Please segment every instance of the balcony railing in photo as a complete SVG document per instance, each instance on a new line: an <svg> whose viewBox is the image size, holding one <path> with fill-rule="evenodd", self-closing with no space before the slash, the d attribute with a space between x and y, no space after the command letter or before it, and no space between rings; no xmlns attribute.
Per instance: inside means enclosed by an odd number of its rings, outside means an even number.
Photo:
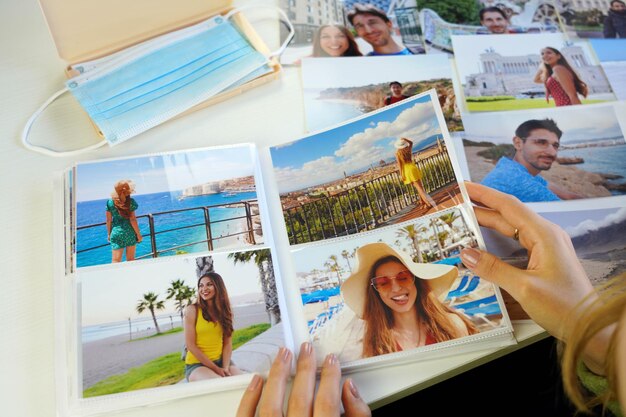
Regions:
<svg viewBox="0 0 626 417"><path fill-rule="evenodd" d="M335 194L321 197L309 202L283 210L290 244L297 244L353 234L381 226L410 206L414 206L419 200L419 196L413 186L403 184L399 173L391 172ZM438 152L421 158L417 155L415 163L422 173L422 182L427 193L433 193L455 182L456 178L447 152L440 148Z"/></svg>
<svg viewBox="0 0 626 417"><path fill-rule="evenodd" d="M146 258L150 257L155 258L160 256L167 252L173 252L199 244L205 244L207 249L211 252L220 240L239 236L244 236L248 244L256 245L255 233L262 234L260 221L253 221L259 218L257 200L248 200L239 202L196 207L151 213L137 216L137 220L143 235L144 239L149 239L150 245L150 251L137 256L136 259ZM197 228L203 226L205 233L205 239L191 241L172 246L158 247L157 242L157 236L163 236L174 233L180 230ZM162 217L185 213L193 213L201 212L203 216L189 216L197 218L201 217L202 221L194 220L180 224L175 227L169 227L159 230L155 225L155 220ZM225 235L213 236L212 227L217 224L229 222L241 223L245 218L245 229L231 232ZM213 220L210 214L210 209L223 208L240 208L244 208L245 214L227 217ZM106 239L106 231L103 235L103 243L76 250L77 255L110 246ZM77 235L81 231L98 227L106 227L106 223L101 223L85 225L77 227ZM147 222L148 234L144 231Z"/></svg>

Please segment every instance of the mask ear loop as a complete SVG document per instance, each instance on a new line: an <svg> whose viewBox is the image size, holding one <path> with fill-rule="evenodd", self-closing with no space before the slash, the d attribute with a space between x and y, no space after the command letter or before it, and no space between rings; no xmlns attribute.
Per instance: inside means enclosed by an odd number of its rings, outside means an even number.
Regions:
<svg viewBox="0 0 626 417"><path fill-rule="evenodd" d="M239 7L228 12L224 17L228 21L234 14L239 13L245 10L259 8L268 8L273 9L281 15L282 19L287 25L290 31L288 35L281 45L278 49L270 53L267 58L270 59L274 57L279 57L284 51L295 35L295 29L286 14L282 9L275 6L258 4L260 5L251 5Z"/></svg>
<svg viewBox="0 0 626 417"><path fill-rule="evenodd" d="M21 133L21 141L25 148L49 156L58 157L71 156L76 155L96 149L106 144L106 140L97 143L86 147L70 151L57 151L50 148L31 144L28 140L28 136L35 121L44 110L54 101L60 96L68 91L69 91L67 87L58 91L50 97L33 113L27 121Z"/></svg>

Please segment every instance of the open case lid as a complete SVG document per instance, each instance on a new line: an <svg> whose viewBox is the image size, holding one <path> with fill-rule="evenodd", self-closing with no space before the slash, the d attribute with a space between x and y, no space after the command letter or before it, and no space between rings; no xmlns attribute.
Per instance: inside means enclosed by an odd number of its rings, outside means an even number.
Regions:
<svg viewBox="0 0 626 417"><path fill-rule="evenodd" d="M216 14L228 11L232 5L232 0L39 0L50 31L54 40L59 56L69 64L97 58L125 48L137 43L154 37L204 20Z"/></svg>

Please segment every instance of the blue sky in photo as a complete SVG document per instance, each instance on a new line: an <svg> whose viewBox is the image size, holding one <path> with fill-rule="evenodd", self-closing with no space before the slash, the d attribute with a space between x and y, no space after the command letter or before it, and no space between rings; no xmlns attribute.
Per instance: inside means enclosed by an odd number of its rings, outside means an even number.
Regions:
<svg viewBox="0 0 626 417"><path fill-rule="evenodd" d="M252 148L248 145L231 147L195 150L191 151L90 162L78 164L76 179L77 201L88 201L108 198L113 190L113 186L118 180L129 179L134 182L137 195L179 190L192 186L212 181L254 175L254 165L252 157Z"/></svg>
<svg viewBox="0 0 626 417"><path fill-rule="evenodd" d="M350 122L287 144L270 149L278 186L280 192L291 191L334 180L343 176L344 171L348 174L363 170L381 160L393 157L395 150L393 144L401 135L414 141L414 148L418 147L420 142L434 135L440 135L441 131L436 113L429 94L417 96Z"/></svg>
<svg viewBox="0 0 626 417"><path fill-rule="evenodd" d="M589 39L590 42L600 62L613 61L626 61L626 39Z"/></svg>

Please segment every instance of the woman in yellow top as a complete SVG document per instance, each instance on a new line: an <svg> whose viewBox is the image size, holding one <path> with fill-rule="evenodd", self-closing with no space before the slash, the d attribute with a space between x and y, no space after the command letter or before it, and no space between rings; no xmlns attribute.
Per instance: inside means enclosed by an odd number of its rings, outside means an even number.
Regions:
<svg viewBox="0 0 626 417"><path fill-rule="evenodd" d="M436 209L436 204L430 195L425 192L422 182L422 174L413 161L413 155L412 150L413 142L406 138L401 138L396 141L394 145L397 150L395 154L398 168L404 184L412 184L417 191L421 199L420 206L426 206L427 209L434 208Z"/></svg>
<svg viewBox="0 0 626 417"><path fill-rule="evenodd" d="M241 374L240 370L233 365L231 360L232 350L233 317L227 292L223 279L218 273L210 272L201 276L198 280L198 289L197 302L185 308L184 330L187 352L185 360L185 376L188 382Z"/></svg>

